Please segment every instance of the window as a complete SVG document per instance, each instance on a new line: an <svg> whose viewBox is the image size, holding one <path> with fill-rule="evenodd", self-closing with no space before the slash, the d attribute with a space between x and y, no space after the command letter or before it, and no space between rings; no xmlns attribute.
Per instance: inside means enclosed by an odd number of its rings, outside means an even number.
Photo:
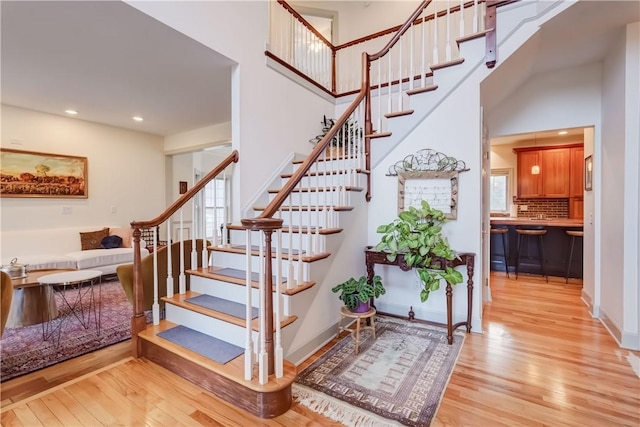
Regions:
<svg viewBox="0 0 640 427"><path fill-rule="evenodd" d="M510 205L509 200L510 196L512 193L511 187L512 183L512 169L491 169L490 186L490 209L491 213L501 213L508 214Z"/></svg>
<svg viewBox="0 0 640 427"><path fill-rule="evenodd" d="M217 236L220 237L221 233L221 228L226 219L226 211L228 207L226 205L226 188L224 179L214 179L205 186L204 199L204 203L206 231L206 238L211 241L214 241L214 227L217 227Z"/></svg>

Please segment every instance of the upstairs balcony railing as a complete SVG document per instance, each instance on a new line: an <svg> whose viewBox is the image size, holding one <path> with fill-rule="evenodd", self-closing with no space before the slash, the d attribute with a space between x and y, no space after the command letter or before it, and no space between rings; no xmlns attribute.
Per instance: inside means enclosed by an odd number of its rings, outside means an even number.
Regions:
<svg viewBox="0 0 640 427"><path fill-rule="evenodd" d="M356 93L360 88L360 56L363 51L376 52L383 48L402 26L397 26L348 42L335 45L325 38L292 7L283 0L271 3L268 55L293 68L326 91L337 96ZM432 66L450 62L460 58L456 41L485 31L485 19L487 2L483 0L462 1L452 0L441 0L430 3L410 25L409 29L386 56L386 63L372 68L370 79L372 85L378 87L388 86L399 81L408 81L410 90L414 88L414 80L421 79L422 86Z"/></svg>

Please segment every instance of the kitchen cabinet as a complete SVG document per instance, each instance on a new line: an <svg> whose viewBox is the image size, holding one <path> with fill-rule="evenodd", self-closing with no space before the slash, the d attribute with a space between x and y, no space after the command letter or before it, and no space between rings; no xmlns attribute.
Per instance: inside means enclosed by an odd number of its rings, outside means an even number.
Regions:
<svg viewBox="0 0 640 427"><path fill-rule="evenodd" d="M544 148L540 149L516 149L517 156L518 198L565 198L569 197L570 191L570 169L571 152L569 148ZM540 168L540 174L531 174L531 167L537 164Z"/></svg>
<svg viewBox="0 0 640 427"><path fill-rule="evenodd" d="M571 151L571 163L570 186L569 213L569 218L576 219L582 219L584 215L584 147L574 147L570 149Z"/></svg>

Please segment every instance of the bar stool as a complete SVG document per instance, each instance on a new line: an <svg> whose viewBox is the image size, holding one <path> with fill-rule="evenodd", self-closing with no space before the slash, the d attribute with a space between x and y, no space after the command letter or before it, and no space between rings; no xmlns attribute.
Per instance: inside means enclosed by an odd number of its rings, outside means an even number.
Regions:
<svg viewBox="0 0 640 427"><path fill-rule="evenodd" d="M545 271L544 264L543 236L548 232L544 226L535 226L537 227L516 228L516 232L518 233L518 241L516 257L516 280L518 276L520 261L521 247L524 240L526 242L528 248L528 243L529 237L537 237L536 240L541 270L548 284L548 277Z"/></svg>
<svg viewBox="0 0 640 427"><path fill-rule="evenodd" d="M497 234L501 235L502 245L503 247L504 263L507 277L510 278L509 274L508 257L507 251L506 240L505 236L508 232L508 228L504 227L506 228L491 228L490 231L491 234Z"/></svg>
<svg viewBox="0 0 640 427"><path fill-rule="evenodd" d="M577 236L581 238L584 236L584 232L580 230L566 230L566 234L571 237L571 242L569 254L568 258L567 267L565 278L565 283L568 283L570 268L572 263L572 259L574 250L575 240Z"/></svg>

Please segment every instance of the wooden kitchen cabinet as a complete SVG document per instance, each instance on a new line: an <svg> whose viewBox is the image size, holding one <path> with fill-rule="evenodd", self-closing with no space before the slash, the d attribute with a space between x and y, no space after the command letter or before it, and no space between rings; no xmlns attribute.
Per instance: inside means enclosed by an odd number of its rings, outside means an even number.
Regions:
<svg viewBox="0 0 640 427"><path fill-rule="evenodd" d="M564 148L559 148L555 149L550 149L540 150L542 163L540 176L542 181L542 197L549 198L564 198L569 197L570 189L570 174L571 170L570 165L570 149Z"/></svg>
<svg viewBox="0 0 640 427"><path fill-rule="evenodd" d="M570 197L584 197L584 147L576 147L571 149L571 163L570 186Z"/></svg>
<svg viewBox="0 0 640 427"><path fill-rule="evenodd" d="M540 175L535 175L531 173L532 166L541 164L540 159L540 154L538 150L534 151L526 151L518 152L517 157L517 193L519 198L534 198L541 197L541 184Z"/></svg>
<svg viewBox="0 0 640 427"><path fill-rule="evenodd" d="M517 185L519 198L568 198L570 192L571 152L569 148L551 148L535 149L529 148L527 149L516 149L518 170L517 174L518 180ZM531 174L531 167L537 164L540 168L540 174Z"/></svg>
<svg viewBox="0 0 640 427"><path fill-rule="evenodd" d="M584 216L584 147L574 147L570 149L571 151L571 164L570 187L569 212L569 218L576 219L582 219Z"/></svg>

